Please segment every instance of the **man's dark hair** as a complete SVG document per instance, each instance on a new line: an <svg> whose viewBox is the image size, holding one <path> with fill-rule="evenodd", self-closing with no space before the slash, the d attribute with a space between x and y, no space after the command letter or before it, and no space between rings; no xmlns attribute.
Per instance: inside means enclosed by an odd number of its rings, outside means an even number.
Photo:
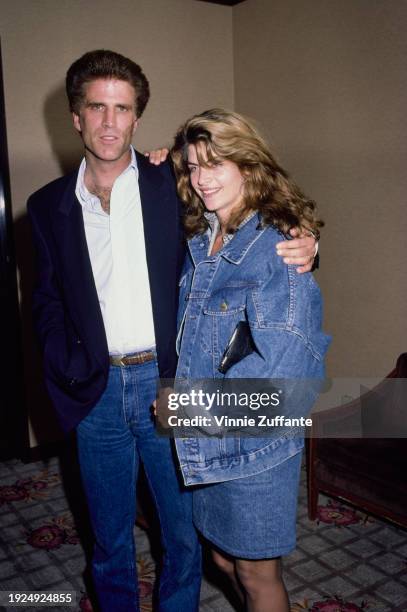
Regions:
<svg viewBox="0 0 407 612"><path fill-rule="evenodd" d="M111 78L126 81L135 88L136 100L136 113L137 117L141 116L146 106L150 94L148 81L140 66L128 58L110 50L95 50L87 53L82 56L71 65L67 72L66 79L66 90L69 102L70 110L78 115L80 106L84 98L84 90L83 85L96 79L107 79Z"/></svg>

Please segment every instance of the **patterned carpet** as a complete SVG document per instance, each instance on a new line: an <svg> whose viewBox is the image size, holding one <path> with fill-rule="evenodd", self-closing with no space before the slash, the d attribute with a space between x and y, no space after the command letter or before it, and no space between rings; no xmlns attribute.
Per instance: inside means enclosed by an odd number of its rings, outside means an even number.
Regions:
<svg viewBox="0 0 407 612"><path fill-rule="evenodd" d="M307 520L305 474L303 473L300 495L297 550L285 559L284 566L285 579L290 595L292 612L308 611L317 612L386 612L392 610L407 611L407 532L362 514L331 500L320 498L319 519L314 523ZM77 482L78 475L68 457L23 465L17 459L0 464L0 590L76 591L76 602L74 606L52 606L47 609L92 612L92 607L86 589L88 582L83 575L89 548L80 544L88 541L86 515ZM156 544L150 541L145 531L136 526L137 563L140 579L140 592L143 612L150 612L155 572L154 555ZM207 561L201 597L201 612L232 612L236 609L222 591L222 582ZM44 609L44 607L29 606L16 609L31 611ZM0 606L0 610L15 610L14 606Z"/></svg>

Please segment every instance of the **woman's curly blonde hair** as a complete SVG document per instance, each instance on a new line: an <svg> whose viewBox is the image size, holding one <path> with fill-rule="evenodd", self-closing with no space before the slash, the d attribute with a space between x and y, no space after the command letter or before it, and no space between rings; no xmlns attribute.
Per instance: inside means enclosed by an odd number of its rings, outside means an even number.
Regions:
<svg viewBox="0 0 407 612"><path fill-rule="evenodd" d="M273 225L286 234L292 227L297 227L306 232L311 232L319 239L319 230L324 224L317 214L315 202L307 198L289 177L286 171L277 163L264 139L249 121L240 114L217 107L190 118L177 132L171 154L176 173L178 192L185 206L184 222L187 238L202 233L209 227L204 215L206 207L193 189L190 182L188 163L188 145L198 145L197 152L199 165L208 166L222 160L230 160L236 164L244 178L243 186L244 190L242 204L229 218L227 231L232 234L250 211L260 211L263 225Z"/></svg>

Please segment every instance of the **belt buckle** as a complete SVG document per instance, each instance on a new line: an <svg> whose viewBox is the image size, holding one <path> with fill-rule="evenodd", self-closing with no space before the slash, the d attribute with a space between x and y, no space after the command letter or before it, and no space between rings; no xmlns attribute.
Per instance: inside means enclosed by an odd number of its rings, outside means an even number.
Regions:
<svg viewBox="0 0 407 612"><path fill-rule="evenodd" d="M114 365L122 367L126 367L128 365L137 365L142 364L153 359L153 352L148 350L144 350L133 354L134 355L118 355L113 357L114 361Z"/></svg>

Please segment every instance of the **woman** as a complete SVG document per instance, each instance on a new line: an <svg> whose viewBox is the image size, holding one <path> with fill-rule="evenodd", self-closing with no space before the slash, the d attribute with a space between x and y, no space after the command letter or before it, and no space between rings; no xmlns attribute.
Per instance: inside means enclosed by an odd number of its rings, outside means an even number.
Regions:
<svg viewBox="0 0 407 612"><path fill-rule="evenodd" d="M274 159L266 143L248 121L236 113L215 109L193 117L178 132L172 152L180 196L187 206L184 220L188 241L188 253L180 283L180 291L177 377L182 379L237 378L320 379L324 373L323 358L330 339L321 332L321 297L312 275L298 275L292 266L286 266L277 255L275 246L294 226L317 235L322 223L317 217L315 204L304 196ZM239 438L204 437L176 439L179 462L186 484L205 485L194 488L194 521L198 529L214 547L213 556L218 566L228 574L250 612L282 612L288 609L288 598L281 575L279 558L294 549L297 494L303 439L299 436L286 431L276 438L243 437ZM243 321L249 324L253 351L223 374L219 370L221 359L238 323ZM308 405L316 395L304 394L303 402Z"/></svg>

